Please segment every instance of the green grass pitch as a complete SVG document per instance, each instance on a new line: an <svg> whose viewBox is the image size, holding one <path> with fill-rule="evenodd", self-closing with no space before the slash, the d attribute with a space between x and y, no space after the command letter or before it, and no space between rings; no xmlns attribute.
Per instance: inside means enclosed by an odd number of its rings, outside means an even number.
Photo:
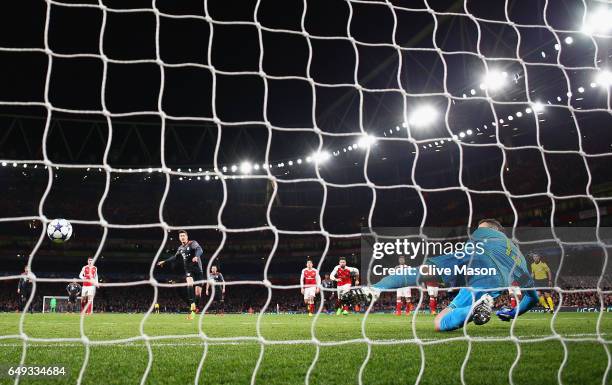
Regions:
<svg viewBox="0 0 612 385"><path fill-rule="evenodd" d="M316 354L316 348L311 342L311 327L321 344L318 360L311 373L310 384L357 384L361 366L368 354L368 346L363 341L362 324L366 335L372 342L369 360L361 373L364 384L395 384L414 383L419 375L423 357L425 362L420 384L457 384L461 382L460 369L469 347L462 330L448 333L434 333L432 323L433 317L427 314L418 314L412 329L412 317L377 314L369 315L364 324L362 315L339 316L322 314L317 318L310 318L305 315L269 315L262 316L259 331L268 342L303 340L297 344L270 343L264 346L261 364L254 377L258 384L304 384L306 374ZM567 357L561 376L563 384L601 384L609 360L603 343L596 340L597 313L560 313L553 324L549 314L529 313L518 319L514 335L525 342L520 343L521 357L513 372L514 384L558 384L558 372L564 357L564 345L554 335L551 327L566 339ZM84 384L139 384L147 365L149 354L144 342L137 339L130 342L105 344L99 342L140 336L142 314L96 314L84 320L84 332L92 342L89 359L83 380ZM206 315L201 319L202 331L212 339L208 345L200 379L203 384L249 384L262 349L257 337L257 315ZM144 331L151 339L152 365L146 384L193 384L204 349L203 341L198 336L198 319L189 322L184 315L166 314L151 314L143 325ZM517 354L515 342L494 340L510 336L510 324L493 319L484 326L469 325L467 332L474 340L464 374L466 384L501 384L509 382L508 374ZM39 366L66 366L68 375L58 378L21 378L19 384L75 384L85 356L85 346L79 341L42 342L33 340L27 344L26 365ZM73 314L26 314L22 330L32 338L80 338L79 326L80 316ZM0 366L4 371L8 366L18 364L22 353L22 340L8 337L19 333L19 314L0 313ZM607 347L612 349L612 313L604 313L600 328ZM0 384L12 384L14 380L2 374ZM413 332L423 343L423 351L415 342ZM551 337L546 341L532 342L541 337ZM612 373L608 373L607 384L612 383Z"/></svg>

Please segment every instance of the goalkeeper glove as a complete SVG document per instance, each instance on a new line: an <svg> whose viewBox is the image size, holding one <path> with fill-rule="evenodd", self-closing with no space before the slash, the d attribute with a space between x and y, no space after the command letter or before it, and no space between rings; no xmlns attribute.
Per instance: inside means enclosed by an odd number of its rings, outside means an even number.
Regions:
<svg viewBox="0 0 612 385"><path fill-rule="evenodd" d="M496 314L500 320L505 321L512 321L513 317L514 319L516 315L516 308L511 308L505 307L500 310L496 312Z"/></svg>

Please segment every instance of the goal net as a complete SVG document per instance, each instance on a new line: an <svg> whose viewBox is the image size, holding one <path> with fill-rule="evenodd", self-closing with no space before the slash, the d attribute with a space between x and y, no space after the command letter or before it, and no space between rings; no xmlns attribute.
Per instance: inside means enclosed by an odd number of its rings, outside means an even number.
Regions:
<svg viewBox="0 0 612 385"><path fill-rule="evenodd" d="M359 365L337 369L359 384L376 382L381 349L404 351L415 368L406 381L421 383L430 364L443 368L447 364L431 357L442 346L459 350L454 380L466 383L478 360L473 358L477 349L511 344L512 352L501 382L517 383L523 356L536 344L554 341L559 354L552 371L556 382L567 383L575 346L596 350L594 376L602 385L611 381L610 320L605 316L612 304L610 246L612 136L610 4L598 1L308 1L187 2L147 1L138 2L45 0L34 12L15 5L1 16L24 22L0 43L3 67L0 105L6 126L0 133L2 174L13 183L1 205L0 224L36 231L36 241L16 260L29 268L34 290L25 300L25 310L39 305L41 286L68 284L77 273L40 274L36 266L59 249L77 272L83 264L73 249L87 249L97 265L119 266L126 243L147 271L120 271L100 285L99 293L117 293L115 299L143 289L147 303L130 302L128 311L144 310L135 335L100 340L89 334L82 314L77 337L45 338L27 331L27 311L20 314L17 331L0 336L0 340L19 340L18 365L28 364L34 343L75 343L86 350L75 381L85 383L95 347L139 343L146 347L139 383L155 382L156 349L167 340L182 344L184 338L201 346L192 383L200 384L219 347L245 343L257 345L252 367L242 367L251 383L267 383L265 360L280 346L305 345L312 354L295 365L304 384L329 382L335 377L321 368L331 348L359 345ZM301 337L274 338L267 313L282 313L286 298L300 299L297 268L292 279L277 279L285 261L313 258L322 275L330 271L342 255L358 266L361 238L385 237L378 228L411 228L427 239L427 228L450 227L457 239L465 239L482 218L496 218L506 225L508 235L519 247L548 256L552 279L540 288L551 291L555 308L544 333L527 333L517 317L501 335L465 326L460 334L427 336L419 327L434 322L417 311L405 322L402 337L383 333L394 323L377 320L373 312L386 309L378 304L364 310L356 333L345 339L319 332L326 323L324 289L317 295L316 314ZM158 269L157 263L174 253L179 228L198 236L205 249L204 272L221 262L230 267L233 256L249 255L257 271L232 277L231 268L225 269L227 290L250 299L258 289L264 293L257 306L225 302L226 312L254 312L254 335L244 336L235 329L209 335L207 325L214 298L209 296L192 334L178 335L145 330L165 292L188 287ZM73 239L50 252L45 226L56 217L65 217L75 228ZM587 332L573 332L559 321L565 308L574 311L596 311ZM414 286L414 307L427 310L427 289ZM23 277L17 270L0 277L9 286ZM22 178L39 178L39 190L24 188ZM459 285L439 288L442 297L451 299ZM57 312L67 311L66 297L55 297ZM48 313L51 296L43 295L41 308ZM92 179L104 187L96 192L88 186ZM368 266L361 265L363 284L367 284ZM84 234L96 244L83 245ZM212 293L222 287L211 282ZM566 230L578 224L583 231ZM88 197L75 204L72 197ZM99 137L102 147L90 144Z"/></svg>

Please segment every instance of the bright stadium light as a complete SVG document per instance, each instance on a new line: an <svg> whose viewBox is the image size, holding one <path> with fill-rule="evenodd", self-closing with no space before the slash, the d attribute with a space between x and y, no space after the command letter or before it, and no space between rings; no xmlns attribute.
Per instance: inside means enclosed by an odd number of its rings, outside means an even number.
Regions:
<svg viewBox="0 0 612 385"><path fill-rule="evenodd" d="M426 126L432 123L436 120L438 114L436 110L433 106L429 105L424 105L415 109L410 116L409 120L409 124L416 127L421 127Z"/></svg>
<svg viewBox="0 0 612 385"><path fill-rule="evenodd" d="M238 168L236 165L232 165L231 167L231 171L234 172L236 172Z"/></svg>
<svg viewBox="0 0 612 385"><path fill-rule="evenodd" d="M612 23L610 21L612 18L612 10L602 7L592 12L586 17L582 30L586 34L590 35L597 34L604 34L608 32L612 27Z"/></svg>
<svg viewBox="0 0 612 385"><path fill-rule="evenodd" d="M240 164L240 172L243 174L250 174L252 171L253 167L250 162L246 161L245 161ZM233 170L233 167L232 168Z"/></svg>
<svg viewBox="0 0 612 385"><path fill-rule="evenodd" d="M602 87L608 87L612 85L612 72L608 70L601 70L596 76L594 82L598 85Z"/></svg>
<svg viewBox="0 0 612 385"><path fill-rule="evenodd" d="M330 156L329 152L325 151L319 151L321 152L317 152L312 155L312 159L316 162L314 163L323 163L329 159L331 157Z"/></svg>
<svg viewBox="0 0 612 385"><path fill-rule="evenodd" d="M376 138L368 134L364 134L366 135L361 136L357 144L359 148L364 149L369 147L375 143L376 142Z"/></svg>
<svg viewBox="0 0 612 385"><path fill-rule="evenodd" d="M257 163L253 165L253 169L255 170L259 170L260 167L259 164L258 165Z"/></svg>
<svg viewBox="0 0 612 385"><path fill-rule="evenodd" d="M505 72L501 72L497 70L489 70L483 79L483 84L485 89L491 90L493 91L498 90L502 88L507 84L507 80L508 74Z"/></svg>
<svg viewBox="0 0 612 385"><path fill-rule="evenodd" d="M533 111L537 113L538 112L543 112L544 110L544 106L542 102L536 101L533 105Z"/></svg>

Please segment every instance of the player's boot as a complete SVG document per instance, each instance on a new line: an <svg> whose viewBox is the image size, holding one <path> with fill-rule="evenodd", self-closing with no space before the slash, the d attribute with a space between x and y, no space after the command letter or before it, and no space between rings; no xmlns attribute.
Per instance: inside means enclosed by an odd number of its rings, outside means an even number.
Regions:
<svg viewBox="0 0 612 385"><path fill-rule="evenodd" d="M190 306L190 312L187 318L189 320L193 320L195 315L196 306L195 303L192 303Z"/></svg>
<svg viewBox="0 0 612 385"><path fill-rule="evenodd" d="M343 310L342 313L343 315L347 315L350 313L346 310Z"/></svg>
<svg viewBox="0 0 612 385"><path fill-rule="evenodd" d="M494 302L493 298L488 294L484 294L474 305L471 318L473 322L477 325L481 325L485 324L490 320Z"/></svg>
<svg viewBox="0 0 612 385"><path fill-rule="evenodd" d="M343 308L339 307L336 312L336 315L340 315L342 311L342 309Z"/></svg>
<svg viewBox="0 0 612 385"><path fill-rule="evenodd" d="M308 315L309 317L313 317L313 313L310 313L309 311Z"/></svg>

